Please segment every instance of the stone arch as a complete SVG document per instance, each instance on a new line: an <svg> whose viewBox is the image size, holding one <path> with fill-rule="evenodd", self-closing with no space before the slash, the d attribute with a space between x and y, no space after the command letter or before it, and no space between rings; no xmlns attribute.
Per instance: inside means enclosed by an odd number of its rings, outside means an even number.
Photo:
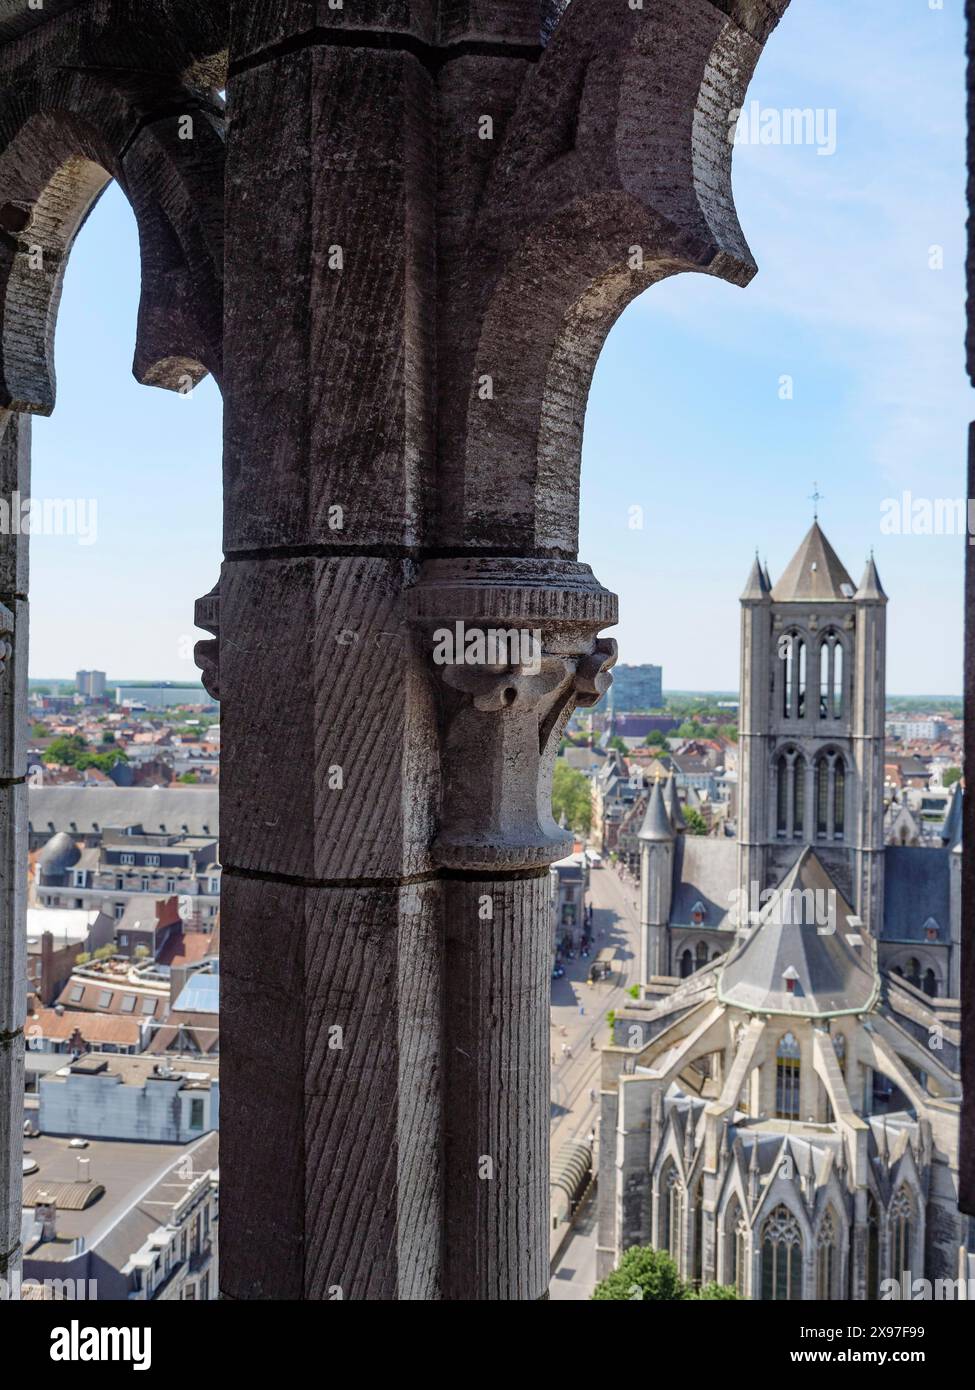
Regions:
<svg viewBox="0 0 975 1390"><path fill-rule="evenodd" d="M946 979L943 963L934 952L927 951L921 944L900 949L889 958L887 969L927 993L926 981L934 985L933 997L942 997L946 992Z"/></svg>
<svg viewBox="0 0 975 1390"><path fill-rule="evenodd" d="M761 1228L761 1299L769 1301L801 1300L803 1296L803 1269L805 1244L802 1226L794 1212L784 1203L779 1203L763 1221Z"/></svg>
<svg viewBox="0 0 975 1390"><path fill-rule="evenodd" d="M728 115L740 107L765 40L787 6L787 0L772 0L759 11L748 3L688 7L679 0L645 0L643 7L606 6L602 0L572 0L535 70L529 74L490 178L467 254L495 266L484 294L480 333L472 346L445 360L441 396L452 397L445 519L469 543L492 544L501 532L530 554L574 555L577 548L578 488L585 406L593 371L607 334L627 304L647 287L681 271L701 271L744 286L756 269L734 211ZM674 94L663 120L656 95L665 87Z"/></svg>
<svg viewBox="0 0 975 1390"><path fill-rule="evenodd" d="M822 748L816 755L813 764L813 835L816 840L831 842L845 838L848 821L847 808L850 782L848 760L843 750L833 745Z"/></svg>
<svg viewBox="0 0 975 1390"><path fill-rule="evenodd" d="M817 716L821 719L839 719L845 717L848 708L850 675L850 652L846 637L839 628L830 625L819 635L815 649L816 657L813 670L818 689Z"/></svg>
<svg viewBox="0 0 975 1390"><path fill-rule="evenodd" d="M809 767L805 753L794 743L789 742L776 751L774 758L774 832L777 838L803 840L806 834L805 815L806 789Z"/></svg>
<svg viewBox="0 0 975 1390"><path fill-rule="evenodd" d="M222 357L222 213L223 119L220 100L175 87L154 95L166 113L129 100L125 93L80 72L63 82L38 83L30 101L0 100L0 223L7 235L0 244L0 406L15 412L50 414L55 402L54 339L64 271L76 235L110 179L117 181L135 214L139 234L142 281L133 369L138 381L184 391L210 372L219 379Z"/></svg>

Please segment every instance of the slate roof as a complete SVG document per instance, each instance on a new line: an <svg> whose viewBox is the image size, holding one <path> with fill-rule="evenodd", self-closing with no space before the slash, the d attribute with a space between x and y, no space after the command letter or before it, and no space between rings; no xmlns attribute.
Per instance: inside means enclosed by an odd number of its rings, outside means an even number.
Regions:
<svg viewBox="0 0 975 1390"><path fill-rule="evenodd" d="M737 841L685 834L678 837L675 858L675 883L670 918L671 926L693 926L692 912L698 901L704 906L705 914L700 926L707 929L730 928L735 925L731 912L733 894L737 887Z"/></svg>
<svg viewBox="0 0 975 1390"><path fill-rule="evenodd" d="M216 788L173 788L51 786L31 786L28 790L29 827L34 834L44 834L52 823L55 830L80 835L99 835L105 828L141 824L147 833L184 833L196 836L217 837L219 830L219 794Z"/></svg>
<svg viewBox="0 0 975 1390"><path fill-rule="evenodd" d="M750 928L729 956L717 982L720 1001L754 1011L821 1016L868 1009L872 1006L879 989L879 978L869 958L866 932L860 953L847 943L847 918L854 913L813 850L807 846L761 912L759 923ZM787 899L786 894L812 891L816 894L835 893L835 931L821 934L815 921L804 920L796 899ZM788 992L784 976L788 970L796 972L795 992ZM819 905L830 900L819 896Z"/></svg>
<svg viewBox="0 0 975 1390"><path fill-rule="evenodd" d="M925 924L932 917L940 928L938 941L948 942L950 935L950 849L897 846L888 846L885 853L884 919L880 938L886 941L921 942L926 941Z"/></svg>
<svg viewBox="0 0 975 1390"><path fill-rule="evenodd" d="M773 588L771 596L774 602L849 601L853 599L856 589L848 573L819 526L815 521L780 578Z"/></svg>

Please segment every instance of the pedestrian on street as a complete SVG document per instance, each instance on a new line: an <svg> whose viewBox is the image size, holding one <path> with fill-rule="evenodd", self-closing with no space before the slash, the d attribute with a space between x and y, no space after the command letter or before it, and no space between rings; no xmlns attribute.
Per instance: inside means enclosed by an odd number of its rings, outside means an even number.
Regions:
<svg viewBox="0 0 975 1390"><path fill-rule="evenodd" d="M566 1055L568 1059L572 1059L572 1050L571 1045L566 1045L565 1049Z"/></svg>
<svg viewBox="0 0 975 1390"><path fill-rule="evenodd" d="M589 1094L590 1102L593 1103L596 1101L597 1095L595 1088L590 1088Z"/></svg>

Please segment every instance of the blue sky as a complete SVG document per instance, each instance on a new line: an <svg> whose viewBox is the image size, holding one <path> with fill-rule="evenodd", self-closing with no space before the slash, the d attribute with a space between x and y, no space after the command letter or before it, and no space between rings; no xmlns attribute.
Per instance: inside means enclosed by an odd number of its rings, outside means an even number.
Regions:
<svg viewBox="0 0 975 1390"><path fill-rule="evenodd" d="M811 0L796 0L766 49L748 96L763 108L810 107L836 111L836 153L822 157L814 146L738 145L733 175L739 218L761 270L745 292L704 276L682 276L655 287L630 306L612 332L597 367L585 430L580 555L621 598L620 660L661 662L666 689L738 687L738 598L757 545L777 577L810 523L814 479L819 483L821 524L856 580L872 546L889 597L888 687L894 693L957 693L961 688L963 538L881 533L882 502L909 489L915 497L954 498L963 495L966 430L974 408L964 372L964 88L962 0ZM180 679L192 675L192 600L212 587L220 561L220 404L209 380L186 399L137 386L129 371L139 293L135 223L117 189L110 188L79 238L68 269L57 337L58 407L52 419L35 422L34 495L98 498L98 542L85 548L63 536L32 539L32 675L71 675L78 666L105 668L113 676ZM793 377L794 399L780 400L780 377ZM929 268L930 247L943 247L943 270ZM643 530L628 526L633 506L644 508Z"/></svg>

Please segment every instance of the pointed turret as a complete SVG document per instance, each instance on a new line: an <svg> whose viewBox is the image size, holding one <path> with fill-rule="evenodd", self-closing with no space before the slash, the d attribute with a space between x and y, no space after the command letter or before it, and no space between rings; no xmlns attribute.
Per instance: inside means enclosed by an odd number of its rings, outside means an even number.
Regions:
<svg viewBox="0 0 975 1390"><path fill-rule="evenodd" d="M854 598L855 588L848 573L819 526L815 520L771 593L774 602L849 601Z"/></svg>
<svg viewBox="0 0 975 1390"><path fill-rule="evenodd" d="M656 780L651 791L645 818L639 834L639 840L657 842L674 840L675 832L665 804L660 780Z"/></svg>
<svg viewBox="0 0 975 1390"><path fill-rule="evenodd" d="M757 551L743 592L741 596L741 601L762 601L768 598L770 591L767 574L763 569Z"/></svg>
<svg viewBox="0 0 975 1390"><path fill-rule="evenodd" d="M855 600L860 601L887 602L887 596L882 586L872 552L871 551L860 585L855 594Z"/></svg>
<svg viewBox="0 0 975 1390"><path fill-rule="evenodd" d="M680 804L676 786L675 778L671 776L667 781L664 793L664 800L667 813L674 830L679 833L685 831L686 825Z"/></svg>

